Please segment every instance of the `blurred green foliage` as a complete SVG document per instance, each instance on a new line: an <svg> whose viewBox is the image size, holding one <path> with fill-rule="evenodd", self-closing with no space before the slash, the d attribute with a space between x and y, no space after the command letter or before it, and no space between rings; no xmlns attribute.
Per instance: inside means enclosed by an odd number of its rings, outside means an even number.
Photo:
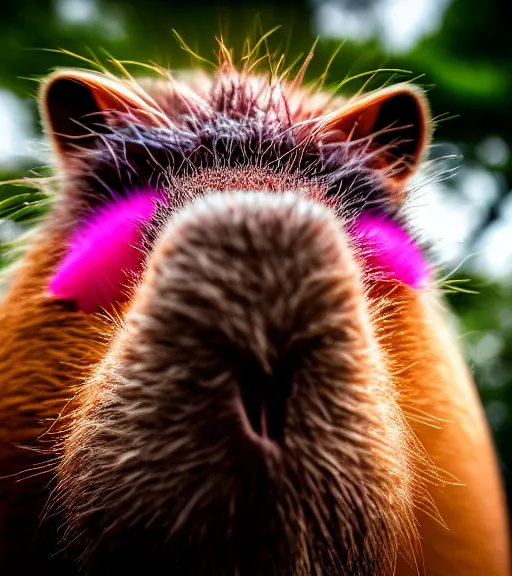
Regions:
<svg viewBox="0 0 512 576"><path fill-rule="evenodd" d="M232 1L214 2L147 0L100 0L78 4L90 10L89 19L65 19L63 10L73 8L73 0L3 0L0 24L0 87L10 90L23 99L29 98L34 126L39 127L36 109L37 80L54 67L82 65L80 61L70 55L47 50L61 48L107 62L109 52L120 60L153 61L173 70L197 64L173 37L172 30L176 29L192 49L206 58L214 60L217 47L215 36L221 35L240 57L246 35L254 38L280 24L283 29L268 38L269 50L286 52L288 64L297 57L308 53L315 40L312 24L314 3L301 0L245 3ZM418 82L429 88L429 96L437 122L437 137L455 143L463 153L466 164L485 168L495 174L498 191L470 242L475 246L480 236L499 216L503 204L512 187L512 159L510 155L498 162L482 160L479 147L488 136L499 137L512 151L512 44L509 39L509 4L499 0L453 0L446 11L440 31L422 40L406 54L388 55L376 39L364 42L346 41L331 64L327 86L353 93L368 80L368 76L342 84L350 76L383 67L410 70L413 75L395 74L394 80L420 77ZM512 487L512 279L493 281L482 277L473 279L470 285L479 294L455 293L448 296L457 314L463 341L492 425L511 502ZM39 213L39 193L10 185L0 187L0 213L29 224ZM315 56L308 69L307 79L312 80L321 76L340 42L336 40L321 38L315 50ZM357 9L369 19L376 17L373 9L379 0L352 1L338 0L344 7ZM33 166L27 161L0 173L0 179L7 180L26 175ZM370 80L368 88L375 87L390 79L391 74L382 74ZM460 194L455 184L450 188L454 195ZM440 119L451 115L457 116L447 122ZM25 194L13 202L12 195Z"/></svg>

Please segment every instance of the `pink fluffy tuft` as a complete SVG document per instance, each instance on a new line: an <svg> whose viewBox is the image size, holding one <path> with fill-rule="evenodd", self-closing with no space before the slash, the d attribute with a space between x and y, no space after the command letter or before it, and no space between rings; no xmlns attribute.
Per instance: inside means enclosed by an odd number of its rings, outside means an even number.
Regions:
<svg viewBox="0 0 512 576"><path fill-rule="evenodd" d="M361 251L369 273L375 278L381 280L395 280L416 288L423 288L427 285L430 274L430 269L418 246L398 223L378 214L366 213L358 217L354 224L353 232L356 243Z"/></svg>
<svg viewBox="0 0 512 576"><path fill-rule="evenodd" d="M85 312L95 312L100 307L106 307L116 300L124 300L127 296L124 288L130 275L139 273L142 267L143 255L141 251L142 229L151 219L154 213L158 194L153 190L133 191L125 198L114 201L101 209L77 229L69 244L68 251L49 282L49 293L53 298L74 301L78 309Z"/></svg>
<svg viewBox="0 0 512 576"><path fill-rule="evenodd" d="M49 282L49 293L51 297L61 300L73 301L79 310L90 313L106 307L115 301L121 301L127 298L125 287L130 277L141 272L143 261L143 254L141 250L142 230L153 216L159 194L154 190L138 190L103 207L95 214L79 226L69 244L68 251ZM415 288L425 288L430 275L430 269L417 245L400 225L384 216L372 213L364 213L355 220L352 230L354 240L361 252L368 272L376 279L398 281Z"/></svg>

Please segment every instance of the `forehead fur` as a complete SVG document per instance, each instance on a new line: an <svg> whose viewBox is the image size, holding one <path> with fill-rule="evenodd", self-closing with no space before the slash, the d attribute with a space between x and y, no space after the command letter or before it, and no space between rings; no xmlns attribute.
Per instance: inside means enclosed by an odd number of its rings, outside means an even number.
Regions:
<svg viewBox="0 0 512 576"><path fill-rule="evenodd" d="M380 196L390 195L403 188L406 177L418 166L429 138L430 126L428 110L420 90L409 84L400 84L347 100L301 85L302 75L290 81L276 76L254 75L246 69L236 70L231 63L224 63L212 77L201 74L180 79L169 75L165 78L147 80L118 80L108 75L71 70L56 72L42 87L42 109L49 131L54 137L62 164L68 173L82 177L84 191L98 194L133 187L169 186L169 177L193 174L204 168L264 167L270 170L319 181L334 192L343 188L347 194L356 189L361 195L379 187Z"/></svg>

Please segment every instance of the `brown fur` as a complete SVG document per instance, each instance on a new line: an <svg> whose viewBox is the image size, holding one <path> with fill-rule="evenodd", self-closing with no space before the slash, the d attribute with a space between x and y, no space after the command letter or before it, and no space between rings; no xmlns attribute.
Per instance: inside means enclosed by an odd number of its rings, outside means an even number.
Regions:
<svg viewBox="0 0 512 576"><path fill-rule="evenodd" d="M54 140L64 178L62 195L14 276L0 308L0 463L4 478L0 501L0 565L6 574L138 573L142 571L187 574L402 576L416 574L508 575L507 530L502 493L488 430L472 384L444 320L435 287L423 292L389 283L370 282L346 233L352 211L324 198L333 185L376 194L387 211L397 214L408 177L420 163L429 135L429 115L420 91L407 85L390 88L345 103L287 82L238 73L226 62L217 77L188 85L173 81L136 83L78 71L57 72L44 87L43 113ZM143 147L159 167L161 159L150 130L168 127L183 131L183 143L206 134L214 152L193 149L182 167L159 172L159 179L175 194L173 207L155 222L155 245L148 248L147 270L132 288L130 302L109 312L84 315L46 296L47 282L61 255L70 231L82 214L107 194L115 179L116 142L97 122L100 115L116 131L127 118L149 131ZM216 115L241 122L249 137L261 129L274 147L250 154L234 128L229 133L231 148L207 136ZM243 401L262 386L271 401L268 428L256 433ZM330 150L342 152L343 166L319 170ZM178 145L166 154L189 154ZM295 146L286 152L290 132Z"/></svg>

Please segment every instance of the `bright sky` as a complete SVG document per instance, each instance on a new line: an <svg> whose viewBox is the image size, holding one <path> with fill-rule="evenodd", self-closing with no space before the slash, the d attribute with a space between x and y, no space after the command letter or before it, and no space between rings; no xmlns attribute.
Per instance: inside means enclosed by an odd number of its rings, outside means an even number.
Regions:
<svg viewBox="0 0 512 576"><path fill-rule="evenodd" d="M31 119L27 104L15 96L12 92L0 88L0 169L12 166L18 164L31 156L31 147L35 152L35 148L31 145L31 141L35 140L35 134L32 133L30 123Z"/></svg>
<svg viewBox="0 0 512 576"><path fill-rule="evenodd" d="M381 39L388 50L395 51L408 50L420 37L434 32L440 27L445 8L449 5L450 0L382 0L376 4L374 17L369 18L363 13L345 11L336 0L322 2L316 12L316 32L323 36L333 37L342 39L346 38L362 41L376 35Z"/></svg>

